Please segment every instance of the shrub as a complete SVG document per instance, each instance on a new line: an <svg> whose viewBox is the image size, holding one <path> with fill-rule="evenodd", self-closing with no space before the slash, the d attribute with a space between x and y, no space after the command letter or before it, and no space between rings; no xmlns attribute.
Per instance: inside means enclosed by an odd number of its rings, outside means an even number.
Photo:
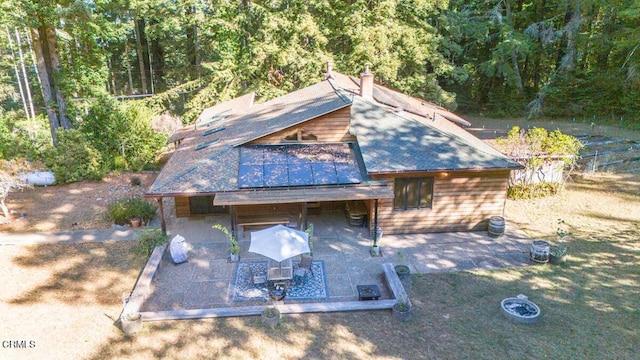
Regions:
<svg viewBox="0 0 640 360"><path fill-rule="evenodd" d="M58 146L50 148L45 154L45 163L50 170L54 172L57 183L68 183L88 179L98 180L102 178L103 174L100 154L90 143L88 139L79 131L75 129L57 131Z"/></svg>
<svg viewBox="0 0 640 360"><path fill-rule="evenodd" d="M152 112L140 104L130 103L121 103L106 94L102 94L92 101L87 114L83 114L79 127L100 153L105 166L113 170L131 170L152 169L157 168L156 160L167 139L167 135L156 133L151 127Z"/></svg>
<svg viewBox="0 0 640 360"><path fill-rule="evenodd" d="M130 179L130 184L133 186L140 186L142 184L142 180L139 177L135 176Z"/></svg>
<svg viewBox="0 0 640 360"><path fill-rule="evenodd" d="M153 251L156 246L162 245L168 240L168 236L162 233L160 229L155 228L153 229L145 229L139 232L137 239L136 250L138 253L149 256Z"/></svg>
<svg viewBox="0 0 640 360"><path fill-rule="evenodd" d="M109 219L119 225L123 225L129 223L130 219L136 217L140 217L144 223L149 222L155 215L157 208L156 206L141 198L124 198L126 199L121 199L114 202L109 205L108 214Z"/></svg>
<svg viewBox="0 0 640 360"><path fill-rule="evenodd" d="M530 199L546 197L556 195L560 190L563 184L556 182L542 182L540 183L535 183L527 185L521 184L516 184L509 187L508 192L508 198L513 200Z"/></svg>

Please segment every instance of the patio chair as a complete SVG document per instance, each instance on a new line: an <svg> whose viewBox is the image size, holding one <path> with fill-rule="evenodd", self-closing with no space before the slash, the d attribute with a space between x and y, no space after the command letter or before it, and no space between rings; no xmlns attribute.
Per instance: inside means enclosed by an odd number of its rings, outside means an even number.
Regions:
<svg viewBox="0 0 640 360"><path fill-rule="evenodd" d="M307 277L310 273L313 277L312 262L313 257L310 255L305 255L301 255L301 260L298 266L294 272L294 283L299 284L305 285Z"/></svg>
<svg viewBox="0 0 640 360"><path fill-rule="evenodd" d="M250 266L248 269L251 282L255 285L262 285L266 283L267 279L266 274L255 274L252 268Z"/></svg>

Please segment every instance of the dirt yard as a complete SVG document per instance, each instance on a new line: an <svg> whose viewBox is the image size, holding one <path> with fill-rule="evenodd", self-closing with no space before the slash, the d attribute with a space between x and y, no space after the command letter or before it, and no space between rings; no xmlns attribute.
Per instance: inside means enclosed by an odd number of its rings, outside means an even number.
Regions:
<svg viewBox="0 0 640 360"><path fill-rule="evenodd" d="M37 187L10 193L7 204L12 214L12 218L10 224L0 215L0 233L5 232L12 233L62 231L90 229L108 229L112 224L106 217L108 207L113 201L123 198L141 196L153 182L157 173L128 173L109 176L101 181L87 181L47 187ZM141 181L141 185L132 185L130 180L134 177L138 177Z"/></svg>

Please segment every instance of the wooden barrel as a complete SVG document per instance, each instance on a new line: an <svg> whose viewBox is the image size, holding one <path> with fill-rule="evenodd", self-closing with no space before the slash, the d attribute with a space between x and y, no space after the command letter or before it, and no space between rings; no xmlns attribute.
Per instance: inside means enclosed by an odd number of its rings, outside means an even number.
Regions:
<svg viewBox="0 0 640 360"><path fill-rule="evenodd" d="M546 263L549 261L550 253L550 244L545 241L536 240L532 244L530 252L530 260L537 263Z"/></svg>
<svg viewBox="0 0 640 360"><path fill-rule="evenodd" d="M490 219L488 227L488 234L493 237L498 237L504 234L505 230L505 221L503 217L497 216L492 216Z"/></svg>

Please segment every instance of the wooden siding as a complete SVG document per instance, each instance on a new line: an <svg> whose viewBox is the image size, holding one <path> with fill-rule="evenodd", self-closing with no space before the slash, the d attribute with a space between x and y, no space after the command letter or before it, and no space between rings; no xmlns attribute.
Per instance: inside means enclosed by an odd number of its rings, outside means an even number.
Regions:
<svg viewBox="0 0 640 360"><path fill-rule="evenodd" d="M340 142L353 141L354 137L349 134L350 124L350 107L344 108L286 129L252 141L250 144L272 144L281 143L284 138L296 132L299 128L303 130L305 134L311 134L317 136L317 142ZM310 141L312 144L314 141Z"/></svg>
<svg viewBox="0 0 640 360"><path fill-rule="evenodd" d="M206 216L211 214L215 214L228 213L228 208L218 206L214 206L211 204L209 212L200 214L201 213L194 214L191 209L190 200L189 202L190 197L184 196L179 197L174 197L175 203L176 216L179 217L202 216ZM211 195L206 197L208 197L212 199Z"/></svg>
<svg viewBox="0 0 640 360"><path fill-rule="evenodd" d="M175 197L175 202L176 216L179 217L187 217L191 215L189 204L189 198L187 197Z"/></svg>
<svg viewBox="0 0 640 360"><path fill-rule="evenodd" d="M432 207L428 209L393 210L393 199L380 199L378 210L378 225L387 234L396 234L426 232L471 231L486 230L490 216L502 216L506 199L509 176L509 172L480 173L452 174L445 176L434 176L434 183ZM388 182L392 187L394 179L389 177Z"/></svg>

